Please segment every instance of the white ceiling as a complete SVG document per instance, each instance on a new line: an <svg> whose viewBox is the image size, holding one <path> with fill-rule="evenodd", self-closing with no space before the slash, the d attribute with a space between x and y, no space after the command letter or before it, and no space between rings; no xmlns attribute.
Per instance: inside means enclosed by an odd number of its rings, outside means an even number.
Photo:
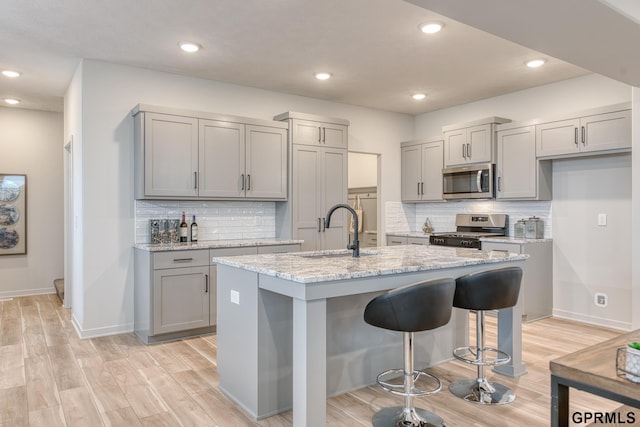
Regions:
<svg viewBox="0 0 640 427"><path fill-rule="evenodd" d="M0 8L0 69L17 69L24 74L18 79L0 78L0 98L16 97L22 100L21 108L62 111L64 93L81 58L90 58L390 111L412 114L422 113L578 76L594 71L630 83L623 78L634 74L640 86L640 56L636 53L630 63L618 64L615 54L608 67L594 66L594 62L605 62L586 45L569 55L549 38L558 36L558 25L570 10L563 6L557 20L530 23L532 17L545 13L543 6L563 5L576 7L586 5L589 13L602 13L594 4L604 8L614 16L608 22L618 27L606 30L613 34L595 45L597 51L625 51L617 45L606 45L617 37L635 36L640 27L627 13L616 13L596 0L484 0L467 1L435 0L192 0L185 2L170 0L64 0L1 0ZM417 25L434 18L447 24L441 33L430 36L420 33ZM178 50L177 42L189 39L205 46L201 52L191 56ZM540 69L528 69L522 64L528 59L542 55L549 62ZM583 34L571 32L570 20L561 35L575 45ZM312 77L320 69L334 73L332 80L321 82ZM574 19L588 25L595 16L585 15L579 10L574 11ZM428 93L427 99L421 102L412 101L410 94L420 91ZM631 0L611 0L621 12ZM496 36L460 23L464 22L494 32ZM579 66L558 60L553 56L570 61ZM554 30L547 35L547 23ZM518 40L517 44L504 39Z"/></svg>

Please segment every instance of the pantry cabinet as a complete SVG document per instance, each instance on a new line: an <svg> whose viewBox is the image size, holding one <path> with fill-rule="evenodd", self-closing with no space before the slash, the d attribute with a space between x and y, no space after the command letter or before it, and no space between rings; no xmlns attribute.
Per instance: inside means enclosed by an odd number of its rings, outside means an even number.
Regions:
<svg viewBox="0 0 640 427"><path fill-rule="evenodd" d="M444 143L442 137L438 137L420 141L409 141L401 143L401 193L403 202L438 201L442 201L442 176Z"/></svg>
<svg viewBox="0 0 640 427"><path fill-rule="evenodd" d="M291 160L290 194L289 203L277 207L277 221L286 225L281 228L280 237L303 240L302 250L308 251L345 248L348 242L348 212L343 209L336 210L331 219L330 228L325 228L325 220L328 209L337 204L348 204L347 152L348 144L348 120L295 112L286 112L273 118L287 122L290 130L289 141L292 153Z"/></svg>
<svg viewBox="0 0 640 427"><path fill-rule="evenodd" d="M135 195L136 199L221 200L251 199L262 200L286 200L288 168L287 159L287 125L279 122L180 110L140 104L133 110L135 133L134 157L135 161Z"/></svg>
<svg viewBox="0 0 640 427"><path fill-rule="evenodd" d="M510 120L498 117L489 117L489 118L462 124L449 125L442 128L444 136L444 167L457 166L478 163L495 163L495 127L497 124L510 122Z"/></svg>
<svg viewBox="0 0 640 427"><path fill-rule="evenodd" d="M631 147L631 111L627 104L618 104L616 105L577 113L572 117L566 117L556 120L546 120L536 125L536 149L538 157L547 158L609 153L614 152L629 151Z"/></svg>
<svg viewBox="0 0 640 427"><path fill-rule="evenodd" d="M552 165L550 161L542 161L536 158L536 137L535 126L520 126L510 123L497 126L497 152L496 175L496 198L506 200L551 200Z"/></svg>

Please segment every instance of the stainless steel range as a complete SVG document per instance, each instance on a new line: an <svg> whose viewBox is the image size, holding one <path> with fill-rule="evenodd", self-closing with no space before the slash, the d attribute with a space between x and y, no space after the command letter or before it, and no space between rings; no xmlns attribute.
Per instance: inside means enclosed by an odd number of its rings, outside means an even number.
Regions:
<svg viewBox="0 0 640 427"><path fill-rule="evenodd" d="M505 236L508 229L508 215L504 214L456 214L456 232L433 233L429 238L430 244L443 246L473 248L481 249L481 238L492 236Z"/></svg>

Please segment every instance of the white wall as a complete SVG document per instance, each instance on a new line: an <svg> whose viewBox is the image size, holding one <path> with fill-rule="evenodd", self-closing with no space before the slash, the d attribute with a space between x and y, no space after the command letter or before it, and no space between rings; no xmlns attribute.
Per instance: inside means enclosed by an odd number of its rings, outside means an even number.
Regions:
<svg viewBox="0 0 640 427"><path fill-rule="evenodd" d="M63 120L61 114L13 108L0 108L0 174L27 174L27 255L0 255L0 298L43 293L54 293L53 280L63 277L63 187L62 182L63 170L62 166L63 146Z"/></svg>
<svg viewBox="0 0 640 427"><path fill-rule="evenodd" d="M349 150L381 153L382 186L379 193L383 200L398 200L400 189L400 152L398 142L413 138L413 120L411 116L383 112L326 101L277 93L240 86L88 60L84 60L81 72L82 96L80 100L75 97L66 98L65 103L82 103L80 117L66 117L67 124L72 121L81 122L82 138L82 261L73 267L83 279L73 287L82 286L82 304L76 302L74 292L73 315L83 336L93 336L133 330L133 265L132 248L135 232L135 206L133 196L133 124L129 112L137 103L143 103L266 119L288 110L338 117L349 120Z"/></svg>
<svg viewBox="0 0 640 427"><path fill-rule="evenodd" d="M572 161L553 161L553 200L551 204L554 245L554 264L561 263L560 269L554 265L554 306L556 315L626 329L631 326L631 260L625 254L613 258L605 255L616 253L619 246L630 253L631 243L631 191L628 187L631 177L631 162L615 157L599 157ZM631 100L631 90L629 86L598 75L589 75L578 78L509 94L423 115L416 118L416 138L425 137L441 131L443 125L465 122L491 116L499 116L519 121L568 113ZM609 198L607 191L591 192L587 187L580 187L575 180L582 178L591 185L601 177L602 171L609 171L607 183L616 187ZM592 228L594 210L617 215L612 226L604 230ZM607 310L595 309L592 298L596 292L606 292L610 296ZM616 284L602 280L605 275L612 277ZM573 254L579 254L583 257L579 261L572 258ZM503 208L509 211L509 202L504 202ZM566 269L575 269L571 277ZM569 185L574 191L567 191Z"/></svg>
<svg viewBox="0 0 640 427"><path fill-rule="evenodd" d="M360 153L348 152L348 188L377 187L377 177L378 157L376 154Z"/></svg>

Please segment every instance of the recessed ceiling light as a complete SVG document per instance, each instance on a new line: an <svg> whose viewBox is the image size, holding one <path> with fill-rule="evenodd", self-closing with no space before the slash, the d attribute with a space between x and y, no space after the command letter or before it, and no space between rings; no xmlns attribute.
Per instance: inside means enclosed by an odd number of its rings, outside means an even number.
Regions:
<svg viewBox="0 0 640 427"><path fill-rule="evenodd" d="M440 31L444 28L444 23L437 21L430 21L432 22L427 22L419 25L419 29L424 33L428 34L432 34L436 33Z"/></svg>
<svg viewBox="0 0 640 427"><path fill-rule="evenodd" d="M413 94L412 97L415 100L422 100L426 98L426 94L422 93L415 93L417 94Z"/></svg>
<svg viewBox="0 0 640 427"><path fill-rule="evenodd" d="M332 77L332 75L331 73L323 72L319 72L315 74L315 77L320 80L326 80Z"/></svg>
<svg viewBox="0 0 640 427"><path fill-rule="evenodd" d="M184 51L189 53L193 53L198 51L202 48L199 44L191 42L182 42L178 43L179 47Z"/></svg>
<svg viewBox="0 0 640 427"><path fill-rule="evenodd" d="M14 105L19 104L20 102L20 100L11 98L5 98L4 100L7 104Z"/></svg>
<svg viewBox="0 0 640 427"><path fill-rule="evenodd" d="M13 70L3 70L2 73L5 77L14 78L18 77L22 74L21 73Z"/></svg>
<svg viewBox="0 0 640 427"><path fill-rule="evenodd" d="M530 60L525 63L527 67L532 68L536 68L541 66L546 63L546 60L544 59L532 59L534 60Z"/></svg>

